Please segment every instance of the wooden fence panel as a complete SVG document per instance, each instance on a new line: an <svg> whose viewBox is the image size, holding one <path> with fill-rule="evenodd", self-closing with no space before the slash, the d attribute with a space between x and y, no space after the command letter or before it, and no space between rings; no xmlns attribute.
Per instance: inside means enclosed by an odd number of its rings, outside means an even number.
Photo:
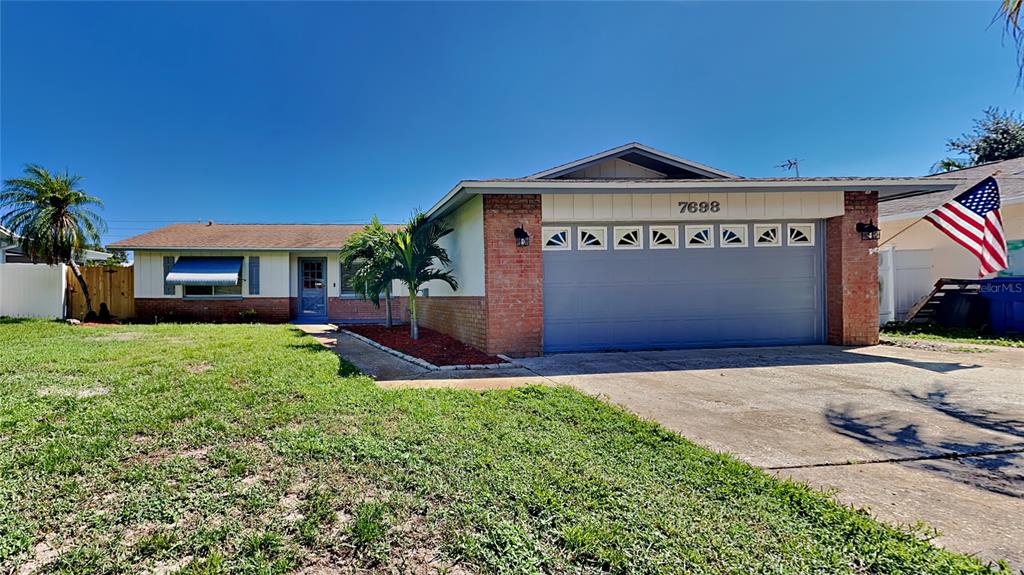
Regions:
<svg viewBox="0 0 1024 575"><path fill-rule="evenodd" d="M126 319L135 317L134 292L134 278L133 267L127 266L121 267L91 266L80 268L89 290L94 309L99 313L100 303L106 303L113 317L117 319ZM86 313L85 300L78 282L69 266L67 275L69 318L82 319Z"/></svg>

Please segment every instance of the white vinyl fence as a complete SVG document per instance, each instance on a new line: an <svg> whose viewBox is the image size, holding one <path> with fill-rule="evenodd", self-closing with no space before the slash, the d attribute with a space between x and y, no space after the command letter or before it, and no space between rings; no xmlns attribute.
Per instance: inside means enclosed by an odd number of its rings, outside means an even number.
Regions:
<svg viewBox="0 0 1024 575"><path fill-rule="evenodd" d="M66 283L66 273L64 265L51 266L20 263L0 263L0 317L20 317L63 318L65 311Z"/></svg>
<svg viewBox="0 0 1024 575"><path fill-rule="evenodd" d="M932 291L935 281L932 276L932 250L898 250L890 246L879 250L879 268L880 298L879 321L882 326L889 321L903 321L913 306L922 298Z"/></svg>

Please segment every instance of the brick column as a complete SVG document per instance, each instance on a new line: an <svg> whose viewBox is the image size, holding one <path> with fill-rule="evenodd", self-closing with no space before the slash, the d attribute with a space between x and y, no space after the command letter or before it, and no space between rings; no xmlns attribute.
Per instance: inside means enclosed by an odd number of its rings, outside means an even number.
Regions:
<svg viewBox="0 0 1024 575"><path fill-rule="evenodd" d="M541 195L505 195L484 195L485 292L486 302L486 352L516 356L535 356L543 353L543 262L541 246ZM528 247L517 247L512 231L521 224L532 237Z"/></svg>
<svg viewBox="0 0 1024 575"><path fill-rule="evenodd" d="M870 253L870 249L877 246L877 241L863 241L856 229L857 222L877 222L877 192L844 192L844 215L826 219L826 239L827 341L833 345L876 345L879 340L878 312L879 308L879 289L877 269L877 255Z"/></svg>

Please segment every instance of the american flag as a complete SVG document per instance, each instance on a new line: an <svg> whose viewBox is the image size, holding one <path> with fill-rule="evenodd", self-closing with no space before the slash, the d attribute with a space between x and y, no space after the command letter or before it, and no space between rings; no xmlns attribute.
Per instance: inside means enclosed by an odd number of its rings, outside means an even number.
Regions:
<svg viewBox="0 0 1024 575"><path fill-rule="evenodd" d="M975 255L980 261L979 277L1008 268L1008 255L1000 212L1000 198L998 185L994 177L988 177L929 214L925 218L955 241Z"/></svg>

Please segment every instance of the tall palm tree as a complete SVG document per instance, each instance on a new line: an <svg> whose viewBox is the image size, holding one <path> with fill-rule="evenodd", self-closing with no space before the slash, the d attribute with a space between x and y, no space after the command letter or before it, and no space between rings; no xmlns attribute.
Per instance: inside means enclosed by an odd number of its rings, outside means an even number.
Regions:
<svg viewBox="0 0 1024 575"><path fill-rule="evenodd" d="M404 228L394 233L393 242L397 273L396 278L407 287L409 294L410 337L415 340L419 336L416 307L418 291L423 284L436 280L445 282L455 291L458 287L458 283L452 272L446 269L450 264L450 259L446 250L438 244L439 240L453 232L453 228L445 222L438 220L428 221L424 214L416 213Z"/></svg>
<svg viewBox="0 0 1024 575"><path fill-rule="evenodd" d="M389 329L393 324L391 302L391 286L393 281L397 279L398 270L394 246L394 234L383 226L375 215L370 223L361 230L349 237L341 251L341 259L351 272L349 283L356 292L373 303L375 307L380 308L380 294L385 293L386 325Z"/></svg>
<svg viewBox="0 0 1024 575"><path fill-rule="evenodd" d="M87 285L74 257L89 245L100 245L100 233L106 230L105 222L94 210L103 206L102 201L80 189L81 176L69 174L66 170L63 174L52 174L43 167L30 164L24 168L24 177L5 180L0 195L0 221L20 238L21 247L30 258L50 264L65 263L70 266L82 290L88 312L87 317L95 315Z"/></svg>

